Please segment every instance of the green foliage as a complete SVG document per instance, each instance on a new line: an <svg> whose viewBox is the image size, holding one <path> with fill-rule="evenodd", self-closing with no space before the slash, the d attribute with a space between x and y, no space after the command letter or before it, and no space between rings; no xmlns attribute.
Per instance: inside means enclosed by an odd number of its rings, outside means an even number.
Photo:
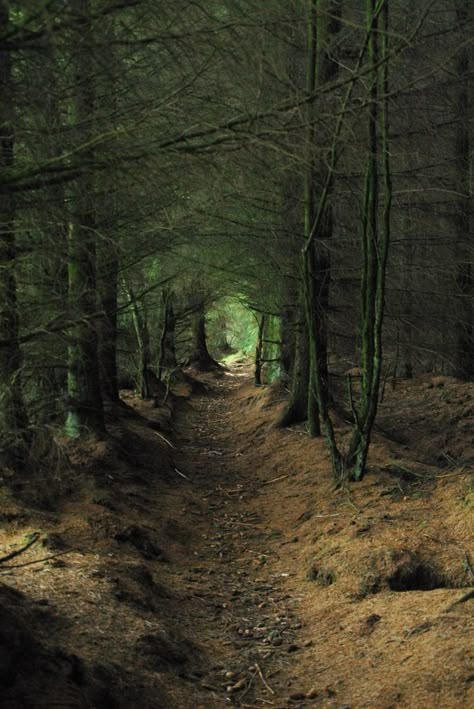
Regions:
<svg viewBox="0 0 474 709"><path fill-rule="evenodd" d="M229 349L234 352L241 352L247 355L253 355L258 329L258 323L255 314L250 310L237 298L227 297L211 308L207 319L208 333L210 349L218 355L220 353L229 354Z"/></svg>

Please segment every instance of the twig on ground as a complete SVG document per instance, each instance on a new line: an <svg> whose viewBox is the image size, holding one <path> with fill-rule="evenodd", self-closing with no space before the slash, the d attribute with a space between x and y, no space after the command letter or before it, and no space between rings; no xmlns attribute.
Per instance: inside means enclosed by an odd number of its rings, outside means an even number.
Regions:
<svg viewBox="0 0 474 709"><path fill-rule="evenodd" d="M243 487L241 487L237 489L231 489L225 490L220 486L219 485L216 489L228 495L235 494L241 494L245 491Z"/></svg>
<svg viewBox="0 0 474 709"><path fill-rule="evenodd" d="M448 612L454 608L458 605L463 603L473 598L474 598L474 589L471 589L470 591L466 593L447 607L444 612Z"/></svg>
<svg viewBox="0 0 474 709"><path fill-rule="evenodd" d="M40 537L40 533L36 532L31 537L27 544L19 549L15 550L4 556L0 558L0 563L3 563L12 559L20 555L36 543Z"/></svg>
<svg viewBox="0 0 474 709"><path fill-rule="evenodd" d="M170 447L174 449L176 449L176 446L175 446L164 436L160 433L156 431L153 432L161 439Z"/></svg>
<svg viewBox="0 0 474 709"><path fill-rule="evenodd" d="M263 486L269 485L271 484L287 478L289 477L289 474L285 474L287 475L282 475L278 477L272 479L268 481L263 482L262 485Z"/></svg>
<svg viewBox="0 0 474 709"><path fill-rule="evenodd" d="M461 467L460 465L459 469L454 472L434 474L433 476L437 479L445 479L453 477L457 477L460 475L465 474L468 472L466 467Z"/></svg>
<svg viewBox="0 0 474 709"><path fill-rule="evenodd" d="M180 471L175 467L172 469L180 476L188 481L192 483L192 481L190 478Z"/></svg>
<svg viewBox="0 0 474 709"><path fill-rule="evenodd" d="M361 513L361 509L352 501L350 491L348 490L346 490L346 503L354 509L360 514Z"/></svg>
<svg viewBox="0 0 474 709"><path fill-rule="evenodd" d="M256 669L262 682L268 691L273 695L275 695L275 691L269 686L258 663L256 663L255 666Z"/></svg>
<svg viewBox="0 0 474 709"><path fill-rule="evenodd" d="M252 674L244 691L240 696L239 698L239 702L241 702L249 692L252 687L254 680L256 676L256 672Z"/></svg>

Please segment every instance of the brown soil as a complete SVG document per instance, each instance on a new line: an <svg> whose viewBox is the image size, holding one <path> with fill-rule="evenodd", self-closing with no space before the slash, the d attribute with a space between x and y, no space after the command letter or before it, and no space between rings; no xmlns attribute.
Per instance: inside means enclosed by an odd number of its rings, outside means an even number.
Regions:
<svg viewBox="0 0 474 709"><path fill-rule="evenodd" d="M447 378L425 378L387 388L372 452L369 473L362 483L334 492L324 442L307 438L302 428L283 431L269 427L283 405L284 392L275 387L253 388L246 367L200 377L203 387L184 379L165 408L126 397L135 412L124 412L111 424L112 440L85 443L71 449L73 468L66 479L45 481L41 494L42 509L32 506L41 481L33 481L22 505L3 491L1 544L3 555L26 544L33 531L40 537L27 551L0 565L0 705L7 708L66 707L125 709L182 709L323 707L388 709L392 707L474 707L472 596L456 604L473 586L473 387ZM44 504L57 488L65 502L46 512Z"/></svg>

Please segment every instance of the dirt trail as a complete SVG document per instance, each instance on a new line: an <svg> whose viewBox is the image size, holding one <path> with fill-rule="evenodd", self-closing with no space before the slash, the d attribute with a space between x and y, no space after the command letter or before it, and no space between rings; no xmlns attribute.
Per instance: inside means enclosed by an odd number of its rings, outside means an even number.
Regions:
<svg viewBox="0 0 474 709"><path fill-rule="evenodd" d="M108 422L110 435L105 441L82 441L67 448L71 459L64 478L26 485L32 495L37 488L54 499L54 509L43 510L4 496L0 547L6 552L22 546L33 532L37 541L18 559L22 564L0 568L0 704L7 709L94 709L222 709L226 707L289 709L463 709L474 705L474 669L472 653L473 504L474 500L472 421L474 386L443 378L422 378L388 391L380 413L385 427L404 436L403 445L383 436L374 436L368 474L361 483L335 493L324 440L308 438L303 429L276 430L271 427L287 396L279 385L255 388L246 368L199 377L208 391L191 395L189 383L175 389L170 408L123 393L130 407ZM427 444L433 430L444 431L434 447ZM429 399L429 415L420 415ZM440 469L439 456L450 464Z"/></svg>
<svg viewBox="0 0 474 709"><path fill-rule="evenodd" d="M471 639L473 629L470 603L452 606L471 582L472 515L469 511L469 470L462 467L446 472L420 461L419 444L397 448L390 439L377 438L372 445L371 470L362 484L334 493L324 440L308 438L303 431L279 431L268 428L283 402L281 389L252 387L245 369L210 381L212 394L196 398L178 415L179 470L188 476L189 503L182 513L193 517L192 562L183 559L190 597L201 601L201 611L192 615L183 606L181 620L188 634L205 647L208 655L198 687L209 692L205 701L181 699L176 706L183 709L232 706L245 707L360 709L392 709L400 707L467 707L472 705L473 675ZM430 382L421 382L387 396L387 409L397 411L409 398L414 408L432 391ZM473 395L456 382L445 382L464 409L466 398ZM443 407L432 408L434 417ZM469 453L469 437L463 437ZM442 386L438 398L443 401Z"/></svg>
<svg viewBox="0 0 474 709"><path fill-rule="evenodd" d="M226 374L212 382L212 393L194 399L177 418L177 469L192 480L192 503L182 513L192 515L195 522L191 548L192 555L182 572L192 597L202 600L202 612L190 618L182 617L183 628L206 648L212 668L200 685L209 688L209 696L205 704L196 704L195 698L181 708L240 706L263 706L287 707L289 702L297 707L302 697L291 690L292 666L297 662L296 655L301 625L297 613L297 604L286 591L284 585L285 574L271 572L265 562L273 551L269 546L280 533L268 527L258 495L262 484L252 463L239 452L243 440L233 425L232 412L229 408L229 394L241 385L245 371Z"/></svg>

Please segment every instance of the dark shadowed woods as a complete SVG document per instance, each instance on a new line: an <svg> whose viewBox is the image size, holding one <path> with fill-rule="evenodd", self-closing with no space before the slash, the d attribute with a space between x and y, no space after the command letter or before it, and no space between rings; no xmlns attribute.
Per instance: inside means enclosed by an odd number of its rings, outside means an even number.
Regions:
<svg viewBox="0 0 474 709"><path fill-rule="evenodd" d="M199 3L189 0L0 0L0 576L0 705L11 708L61 707L202 709L206 707L375 709L472 706L472 664L474 396L474 294L472 221L474 8L469 0L209 0Z"/></svg>

